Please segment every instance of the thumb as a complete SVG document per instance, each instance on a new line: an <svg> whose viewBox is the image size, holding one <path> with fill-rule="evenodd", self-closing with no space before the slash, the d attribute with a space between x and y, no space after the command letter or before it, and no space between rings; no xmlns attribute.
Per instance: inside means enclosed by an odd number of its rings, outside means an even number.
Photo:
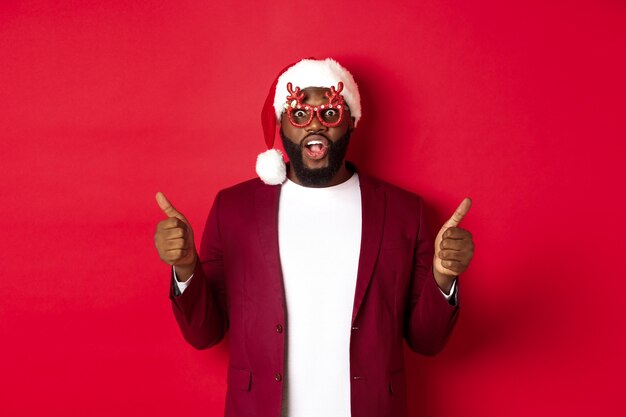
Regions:
<svg viewBox="0 0 626 417"><path fill-rule="evenodd" d="M470 198L466 197L461 203L455 211L451 218L447 220L443 227L446 228L457 227L461 221L465 216L468 212L471 207L472 201Z"/></svg>
<svg viewBox="0 0 626 417"><path fill-rule="evenodd" d="M187 223L188 223L185 217L178 211L174 207L162 192L157 192L155 197L158 204L161 210L169 217L175 217Z"/></svg>

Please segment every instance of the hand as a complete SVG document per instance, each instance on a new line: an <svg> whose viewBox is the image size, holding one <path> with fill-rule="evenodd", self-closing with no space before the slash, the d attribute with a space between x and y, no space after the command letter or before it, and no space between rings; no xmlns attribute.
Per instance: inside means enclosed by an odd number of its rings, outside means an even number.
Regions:
<svg viewBox="0 0 626 417"><path fill-rule="evenodd" d="M467 269L473 256L474 246L471 233L464 229L457 227L468 212L471 206L471 199L465 198L458 207L452 216L442 227L438 233L435 242L435 253L433 267L433 272L436 280L439 286L444 292L448 293L455 278Z"/></svg>
<svg viewBox="0 0 626 417"><path fill-rule="evenodd" d="M158 223L154 239L157 250L161 259L168 264L176 267L177 276L180 281L185 281L192 275L197 259L197 253L195 248L193 231L189 223L185 217L173 207L163 193L157 191L156 200L161 209L168 218Z"/></svg>

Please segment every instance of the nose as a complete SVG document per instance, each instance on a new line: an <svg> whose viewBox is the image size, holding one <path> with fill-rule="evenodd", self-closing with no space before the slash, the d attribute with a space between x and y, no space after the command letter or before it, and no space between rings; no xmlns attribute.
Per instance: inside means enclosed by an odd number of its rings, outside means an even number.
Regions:
<svg viewBox="0 0 626 417"><path fill-rule="evenodd" d="M305 130L309 133L323 132L327 131L328 128L320 122L320 121L317 114L314 114L314 115L310 124L306 126Z"/></svg>

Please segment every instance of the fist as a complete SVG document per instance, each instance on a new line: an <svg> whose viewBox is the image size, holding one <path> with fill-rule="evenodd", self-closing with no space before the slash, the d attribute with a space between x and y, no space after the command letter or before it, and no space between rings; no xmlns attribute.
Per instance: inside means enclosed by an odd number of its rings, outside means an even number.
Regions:
<svg viewBox="0 0 626 417"><path fill-rule="evenodd" d="M438 233L435 242L435 253L433 267L436 278L441 288L445 287L448 282L451 285L452 280L467 269L474 253L474 246L471 233L464 229L457 227L471 207L471 199L465 198L458 207L453 215L443 226Z"/></svg>
<svg viewBox="0 0 626 417"><path fill-rule="evenodd" d="M195 246L193 231L186 218L172 206L163 193L159 192L156 195L157 204L168 218L158 223L156 229L154 240L160 258L168 264L185 269L194 268L197 257Z"/></svg>

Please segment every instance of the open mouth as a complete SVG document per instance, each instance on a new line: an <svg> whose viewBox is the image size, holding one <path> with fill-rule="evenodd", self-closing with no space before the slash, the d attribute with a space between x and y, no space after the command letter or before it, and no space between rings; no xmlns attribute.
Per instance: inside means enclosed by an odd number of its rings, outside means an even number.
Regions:
<svg viewBox="0 0 626 417"><path fill-rule="evenodd" d="M302 147L304 155L310 159L315 160L319 160L324 158L327 154L329 146L329 141L325 137L318 135L313 135L304 140Z"/></svg>

